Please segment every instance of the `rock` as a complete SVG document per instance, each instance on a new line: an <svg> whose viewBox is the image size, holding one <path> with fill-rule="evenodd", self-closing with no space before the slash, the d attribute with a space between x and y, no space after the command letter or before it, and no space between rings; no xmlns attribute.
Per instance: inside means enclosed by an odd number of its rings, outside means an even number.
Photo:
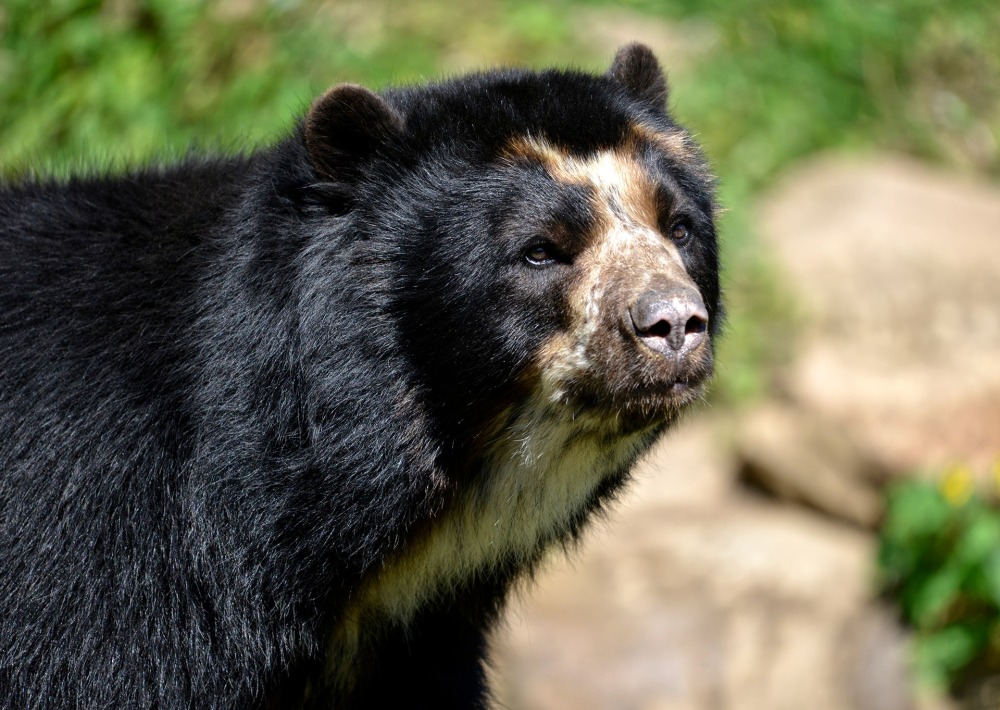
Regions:
<svg viewBox="0 0 1000 710"><path fill-rule="evenodd" d="M909 662L907 638L888 609L873 604L845 629L841 654L842 661L848 670L849 680L846 685L848 704L853 710L905 710L913 707L913 702L905 687L900 685L900 679L907 677ZM939 700L927 699L921 705L922 710L943 710L946 706Z"/></svg>
<svg viewBox="0 0 1000 710"><path fill-rule="evenodd" d="M880 518L883 507L879 484L886 478L886 472L879 467L877 459L863 451L838 427L798 407L777 402L769 402L755 407L741 417L737 427L737 446L742 464L741 473L743 479L786 500L798 502L838 519L873 530Z"/></svg>
<svg viewBox="0 0 1000 710"><path fill-rule="evenodd" d="M670 430L637 465L633 473L636 484L627 489L626 498L632 505L641 509L680 508L691 510L715 507L731 495L736 473L730 448L724 442L720 431L726 427L723 422L705 413L692 417Z"/></svg>
<svg viewBox="0 0 1000 710"><path fill-rule="evenodd" d="M966 177L940 173L906 159L881 157L872 159L829 158L808 164L777 186L760 211L760 232L801 300L809 325L784 383L795 402L845 430L893 470L903 472L961 462L984 474L1000 455L1000 188Z"/></svg>

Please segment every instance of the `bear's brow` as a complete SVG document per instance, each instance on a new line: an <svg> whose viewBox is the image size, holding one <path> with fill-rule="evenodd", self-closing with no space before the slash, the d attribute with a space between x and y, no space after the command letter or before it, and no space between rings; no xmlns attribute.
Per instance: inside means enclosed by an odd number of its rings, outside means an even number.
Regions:
<svg viewBox="0 0 1000 710"><path fill-rule="evenodd" d="M696 165L702 163L698 150L693 141L687 133L680 129L670 130L662 130L640 122L632 125L629 139L638 143L648 144L677 161Z"/></svg>
<svg viewBox="0 0 1000 710"><path fill-rule="evenodd" d="M530 136L520 136L510 141L503 157L512 162L530 162L541 165L557 183L584 187L590 192L592 204L607 217L615 220L656 226L658 222L659 204L657 193L659 181L652 177L640 153L635 152L641 146L635 141L583 155L573 154L543 139Z"/></svg>

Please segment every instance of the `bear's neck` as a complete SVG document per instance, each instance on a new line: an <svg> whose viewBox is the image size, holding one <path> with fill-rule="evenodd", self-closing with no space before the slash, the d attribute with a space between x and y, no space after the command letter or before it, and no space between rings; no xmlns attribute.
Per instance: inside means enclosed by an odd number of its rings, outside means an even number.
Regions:
<svg viewBox="0 0 1000 710"><path fill-rule="evenodd" d="M552 405L537 398L502 415L504 423L485 452L468 485L458 487L453 498L384 565L373 571L338 623L330 645L330 668L350 667L343 659L356 655L369 636L388 626L404 626L424 607L456 596L472 579L506 574L504 570L530 570L548 546L576 535L590 513L624 483L635 459L650 446L661 428L657 426L625 434L617 432L598 416L574 413L562 405Z"/></svg>

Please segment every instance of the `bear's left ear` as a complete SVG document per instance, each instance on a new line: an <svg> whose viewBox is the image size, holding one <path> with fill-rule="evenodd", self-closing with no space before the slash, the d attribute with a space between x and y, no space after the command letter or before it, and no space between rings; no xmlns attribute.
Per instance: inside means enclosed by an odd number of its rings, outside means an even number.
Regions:
<svg viewBox="0 0 1000 710"><path fill-rule="evenodd" d="M332 88L314 102L305 119L304 138L306 147L314 167L321 176L336 182L353 182L359 175L364 163L397 139L404 131L402 118L385 100L362 86L351 84L342 84Z"/></svg>
<svg viewBox="0 0 1000 710"><path fill-rule="evenodd" d="M646 45L639 43L630 43L619 49L608 72L608 76L621 84L632 97L658 111L664 111L668 94L668 84L664 73L652 50Z"/></svg>

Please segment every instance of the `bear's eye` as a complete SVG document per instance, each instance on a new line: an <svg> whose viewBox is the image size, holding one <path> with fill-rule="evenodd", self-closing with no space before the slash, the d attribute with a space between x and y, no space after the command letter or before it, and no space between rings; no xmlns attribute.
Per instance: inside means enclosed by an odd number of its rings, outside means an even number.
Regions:
<svg viewBox="0 0 1000 710"><path fill-rule="evenodd" d="M685 244L691 238L691 229L689 225L686 221L680 221L673 224L669 231L669 238L679 245Z"/></svg>
<svg viewBox="0 0 1000 710"><path fill-rule="evenodd" d="M543 243L537 243L530 246L525 250L524 255L527 262L535 266L545 266L553 264L556 262L555 250L550 245Z"/></svg>

